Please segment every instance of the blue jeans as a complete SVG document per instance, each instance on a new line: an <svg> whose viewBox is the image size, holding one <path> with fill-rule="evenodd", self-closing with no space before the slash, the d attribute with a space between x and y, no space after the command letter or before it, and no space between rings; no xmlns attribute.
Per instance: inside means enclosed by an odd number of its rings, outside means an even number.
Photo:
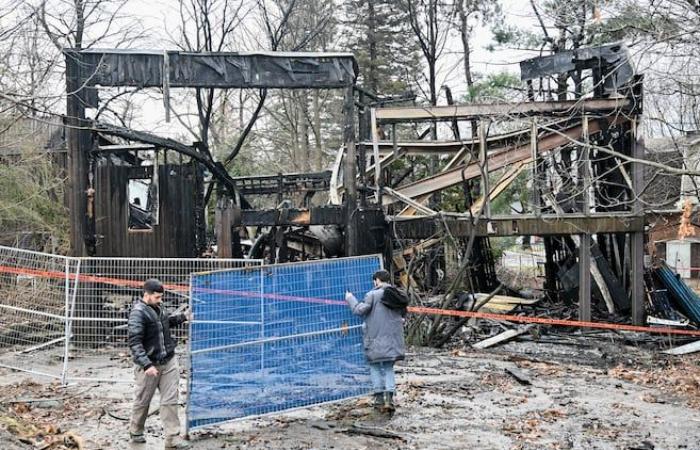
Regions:
<svg viewBox="0 0 700 450"><path fill-rule="evenodd" d="M390 392L394 393L396 387L394 369L394 361L387 361L385 362L369 363L371 380L372 382L374 393Z"/></svg>

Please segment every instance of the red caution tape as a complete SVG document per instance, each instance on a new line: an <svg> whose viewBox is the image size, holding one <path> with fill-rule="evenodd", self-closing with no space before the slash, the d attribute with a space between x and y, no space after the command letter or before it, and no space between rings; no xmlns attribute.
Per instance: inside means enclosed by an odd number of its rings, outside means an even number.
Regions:
<svg viewBox="0 0 700 450"><path fill-rule="evenodd" d="M554 326L558 326L626 331L693 336L700 336L700 330L687 330L665 327L651 327L599 322L594 322L511 315L420 307L409 307L408 312L418 314L487 319L523 323L533 323ZM78 281L101 283L119 286L138 288L142 287L142 281L131 280L91 275L78 275ZM0 265L0 272L22 275L27 275L58 279L62 279L66 276L65 272L55 271L45 271L27 268L20 268ZM287 301L295 301L326 304L341 304L345 302L325 299L271 294L265 294L264 297ZM229 293L233 295L260 296L259 292L246 292L204 289L204 290L222 294ZM189 292L189 286L170 284L163 284L166 290L185 292ZM75 280L76 276L74 273L68 273L69 280Z"/></svg>
<svg viewBox="0 0 700 450"><path fill-rule="evenodd" d="M408 307L409 312L419 314L450 316L466 318L476 318L525 323L536 323L545 325L614 330L627 331L695 336L700 336L700 330L685 330L666 327L651 327L609 323L581 321L535 317L498 314L477 312L447 310L434 308L416 307Z"/></svg>

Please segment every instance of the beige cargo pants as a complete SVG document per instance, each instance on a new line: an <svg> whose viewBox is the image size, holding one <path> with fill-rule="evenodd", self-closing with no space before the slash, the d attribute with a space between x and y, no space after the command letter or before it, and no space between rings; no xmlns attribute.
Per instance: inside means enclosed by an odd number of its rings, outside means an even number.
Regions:
<svg viewBox="0 0 700 450"><path fill-rule="evenodd" d="M178 435L180 431L180 424L178 414L178 403L179 369L176 356L163 365L156 365L158 376L146 376L143 368L135 366L135 397L130 426L130 433L135 435L143 434L145 422L148 415L149 406L157 388L160 394L160 414L166 437Z"/></svg>

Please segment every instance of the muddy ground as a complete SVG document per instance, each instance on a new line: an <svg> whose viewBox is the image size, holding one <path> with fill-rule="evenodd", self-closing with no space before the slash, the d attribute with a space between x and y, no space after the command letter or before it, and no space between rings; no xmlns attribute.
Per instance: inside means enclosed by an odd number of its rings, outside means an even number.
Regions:
<svg viewBox="0 0 700 450"><path fill-rule="evenodd" d="M560 336L545 342L513 342L488 351L415 349L404 364L398 366L398 410L392 418L373 412L367 399L357 399L285 414L227 424L192 434L193 449L393 449L397 448L424 449L700 449L700 356L668 357L656 350L630 346L614 338ZM0 369L0 448L8 450L32 448L138 449L142 450L162 448L162 430L155 414L147 423L148 444L130 446L126 441L126 420L130 409L131 387L126 384L79 384L66 387L23 373Z"/></svg>

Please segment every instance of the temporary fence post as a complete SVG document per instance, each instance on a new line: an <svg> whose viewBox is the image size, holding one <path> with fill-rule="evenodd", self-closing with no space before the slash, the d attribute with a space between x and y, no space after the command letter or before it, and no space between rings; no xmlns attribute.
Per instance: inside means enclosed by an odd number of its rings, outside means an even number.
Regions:
<svg viewBox="0 0 700 450"><path fill-rule="evenodd" d="M193 292L194 294L193 284L194 274L190 274L189 291L189 309L190 319L188 322L188 332L186 356L189 363L188 372L186 397L185 408L185 436L189 441L189 433L190 401L192 386L193 369L192 354L192 333L194 317L193 300Z"/></svg>
<svg viewBox="0 0 700 450"><path fill-rule="evenodd" d="M259 268L260 280L260 322L261 324L260 339L263 340L265 336L265 326L264 303L264 297L265 293L264 286L264 273L262 263ZM261 345L261 377L264 376L265 360L265 346L264 341Z"/></svg>
<svg viewBox="0 0 700 450"><path fill-rule="evenodd" d="M68 357L69 345L68 333L69 333L68 327L69 319L69 304L70 300L69 281L70 260L66 257L65 262L65 267L64 274L65 278L64 283L65 301L64 312L65 316L64 325L64 349L63 366L61 374L61 384L65 385L66 374Z"/></svg>
<svg viewBox="0 0 700 450"><path fill-rule="evenodd" d="M77 260L72 294L69 295L70 289L70 282L69 284L70 275L69 268L70 260L66 259L66 280L65 284L66 288L65 318L66 316L65 327L64 358L61 379L61 384L66 385L68 366L70 342L72 335L72 325L73 315L79 280L81 261L80 259Z"/></svg>

